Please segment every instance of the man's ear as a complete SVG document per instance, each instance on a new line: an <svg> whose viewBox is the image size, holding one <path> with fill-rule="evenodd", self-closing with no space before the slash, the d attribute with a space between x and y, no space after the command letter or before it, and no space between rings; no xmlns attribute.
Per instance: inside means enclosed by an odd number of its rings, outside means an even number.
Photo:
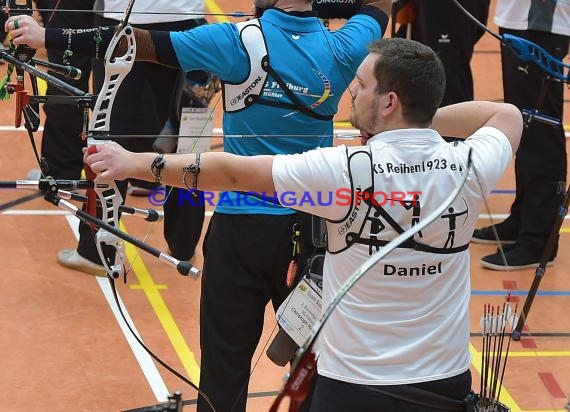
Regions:
<svg viewBox="0 0 570 412"><path fill-rule="evenodd" d="M388 106L386 107L391 107L397 102L398 98L396 94L392 92L391 92L387 94L388 100Z"/></svg>
<svg viewBox="0 0 570 412"><path fill-rule="evenodd" d="M399 99L397 95L393 92L389 92L385 94L385 96L383 104L382 109L383 114L386 116L390 114L396 110L399 105Z"/></svg>

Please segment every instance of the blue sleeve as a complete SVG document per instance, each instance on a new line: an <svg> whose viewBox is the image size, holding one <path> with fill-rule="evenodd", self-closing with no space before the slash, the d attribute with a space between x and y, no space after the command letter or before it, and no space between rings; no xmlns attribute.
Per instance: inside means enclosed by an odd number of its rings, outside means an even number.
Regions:
<svg viewBox="0 0 570 412"><path fill-rule="evenodd" d="M170 33L170 38L181 68L186 71L197 70L205 70L229 82L238 82L244 80L249 72L249 66L242 64L249 61L239 38L237 27L231 23L220 23L200 26L186 31Z"/></svg>
<svg viewBox="0 0 570 412"><path fill-rule="evenodd" d="M335 57L349 66L354 73L360 64L368 54L368 45L372 42L381 38L383 34L380 26L377 20L368 15L362 14L357 14L346 22L342 28L332 33L337 45L336 50L337 55Z"/></svg>

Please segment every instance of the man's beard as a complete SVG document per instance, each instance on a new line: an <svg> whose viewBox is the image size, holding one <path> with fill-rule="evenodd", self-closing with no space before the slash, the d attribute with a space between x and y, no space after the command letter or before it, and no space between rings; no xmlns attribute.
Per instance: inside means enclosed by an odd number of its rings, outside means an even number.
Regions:
<svg viewBox="0 0 570 412"><path fill-rule="evenodd" d="M357 116L355 107L354 102L352 102L351 107L350 120L353 127L358 129L359 127L359 121Z"/></svg>
<svg viewBox="0 0 570 412"><path fill-rule="evenodd" d="M351 107L351 112L350 119L352 126L360 131L361 135L361 144L366 145L369 138L373 136L373 131L368 131L360 121L355 108L354 102L352 102ZM376 107L377 109L377 102L375 102L373 108L369 108L370 113L377 113ZM377 123L376 118L372 118L370 124L373 125Z"/></svg>

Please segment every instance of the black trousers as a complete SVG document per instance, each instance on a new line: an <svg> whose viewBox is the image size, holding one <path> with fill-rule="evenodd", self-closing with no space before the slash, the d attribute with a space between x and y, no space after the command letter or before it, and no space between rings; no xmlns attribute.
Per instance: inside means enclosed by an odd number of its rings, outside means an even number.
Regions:
<svg viewBox="0 0 570 412"><path fill-rule="evenodd" d="M416 11L416 18L412 24L411 38L433 48L443 62L446 76L446 87L442 106L460 102L473 100L473 80L470 64L475 44L485 32L471 22L461 10L449 1L413 0ZM461 5L465 8L485 25L488 16L490 0L460 0Z"/></svg>
<svg viewBox="0 0 570 412"><path fill-rule="evenodd" d="M265 309L269 301L276 310L290 292L285 283L287 269L292 256L292 231L297 215L274 216L270 215L231 215L214 213L204 241L204 268L202 281L200 319L201 367L200 386L204 393L211 398L216 410L227 412L245 412L252 358L262 333ZM205 412L211 410L200 396L198 402L198 411Z"/></svg>
<svg viewBox="0 0 570 412"><path fill-rule="evenodd" d="M413 403L413 400L406 402L375 391L375 387L371 385L361 385L344 382L320 376L317 381L310 412L344 412L348 411L369 412L442 412L446 409L433 408ZM471 374L469 370L459 375L451 378L435 381L410 385L418 388L445 396L458 401L462 401L471 389ZM390 387L378 387L388 390Z"/></svg>
<svg viewBox="0 0 570 412"><path fill-rule="evenodd" d="M539 257L542 253L563 200L566 187L567 163L566 145L563 127L550 125L534 120L524 129L520 145L517 151L515 161L516 196L511 208L511 213L506 223L518 230L517 242ZM511 50L505 47L501 51L503 76L504 101L515 105L521 109L538 109L541 113L561 119L563 118L563 82L545 81L545 73L534 64L520 61ZM501 29L500 34L508 33L525 38L539 45L555 57L562 60L568 52L570 37L550 33L534 31L521 31ZM541 87L548 87L543 103L537 108Z"/></svg>
<svg viewBox="0 0 570 412"><path fill-rule="evenodd" d="M170 114L170 100L177 84L179 69L159 65L147 62L136 62L118 90L111 118L110 133L114 135L124 134L135 135L158 135ZM200 237L204 215L204 206L194 206L187 202L179 202L171 198L165 209L164 233L172 253L178 259L186 260L191 258ZM77 249L80 255L95 263L100 262L91 230L87 224L81 224L79 228L80 232L80 241ZM183 21L142 25L138 25L141 29L177 31L195 27L204 23L205 19L194 19ZM114 139L128 150L136 152L153 151L152 146L154 139L150 138ZM100 90L104 80L104 65L102 60L93 60L94 90ZM96 17L95 26L115 25L117 21ZM119 185L124 199L127 186L124 182ZM176 196L176 189L171 196Z"/></svg>
<svg viewBox="0 0 570 412"><path fill-rule="evenodd" d="M52 103L49 99L49 95L67 95L62 90L48 84L46 93L48 97L47 102L42 106L46 116L41 147L41 154L47 163L49 175L59 179L79 179L83 168L83 156L82 149L87 143L81 139L81 133L83 129L83 110L74 104L60 104ZM62 27L79 28L92 26L93 17L90 13L53 12L43 12L42 18L46 27ZM91 66L91 58L75 54L67 58L70 65L80 69L82 73L81 78L77 80L67 79L57 74L50 73L75 87L88 92L90 84ZM58 9L92 10L95 0L61 0ZM55 50L47 50L48 60L54 63L63 64L63 52ZM57 0L36 0L37 7L43 9L54 9Z"/></svg>

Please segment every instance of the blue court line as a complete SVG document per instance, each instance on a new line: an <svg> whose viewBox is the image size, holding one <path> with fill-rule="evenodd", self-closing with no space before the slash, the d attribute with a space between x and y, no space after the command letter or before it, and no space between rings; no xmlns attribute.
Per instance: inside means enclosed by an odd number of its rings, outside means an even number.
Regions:
<svg viewBox="0 0 570 412"><path fill-rule="evenodd" d="M516 194L516 190L514 189L505 189L501 190L497 189L498 190L492 190L491 193L494 194Z"/></svg>
<svg viewBox="0 0 570 412"><path fill-rule="evenodd" d="M502 290L472 290L471 294L477 296L490 296L505 295L509 293L515 296L521 296L528 295L528 291L518 290L514 291ZM545 291L537 291L536 296L570 296L570 291L559 291L547 290Z"/></svg>

